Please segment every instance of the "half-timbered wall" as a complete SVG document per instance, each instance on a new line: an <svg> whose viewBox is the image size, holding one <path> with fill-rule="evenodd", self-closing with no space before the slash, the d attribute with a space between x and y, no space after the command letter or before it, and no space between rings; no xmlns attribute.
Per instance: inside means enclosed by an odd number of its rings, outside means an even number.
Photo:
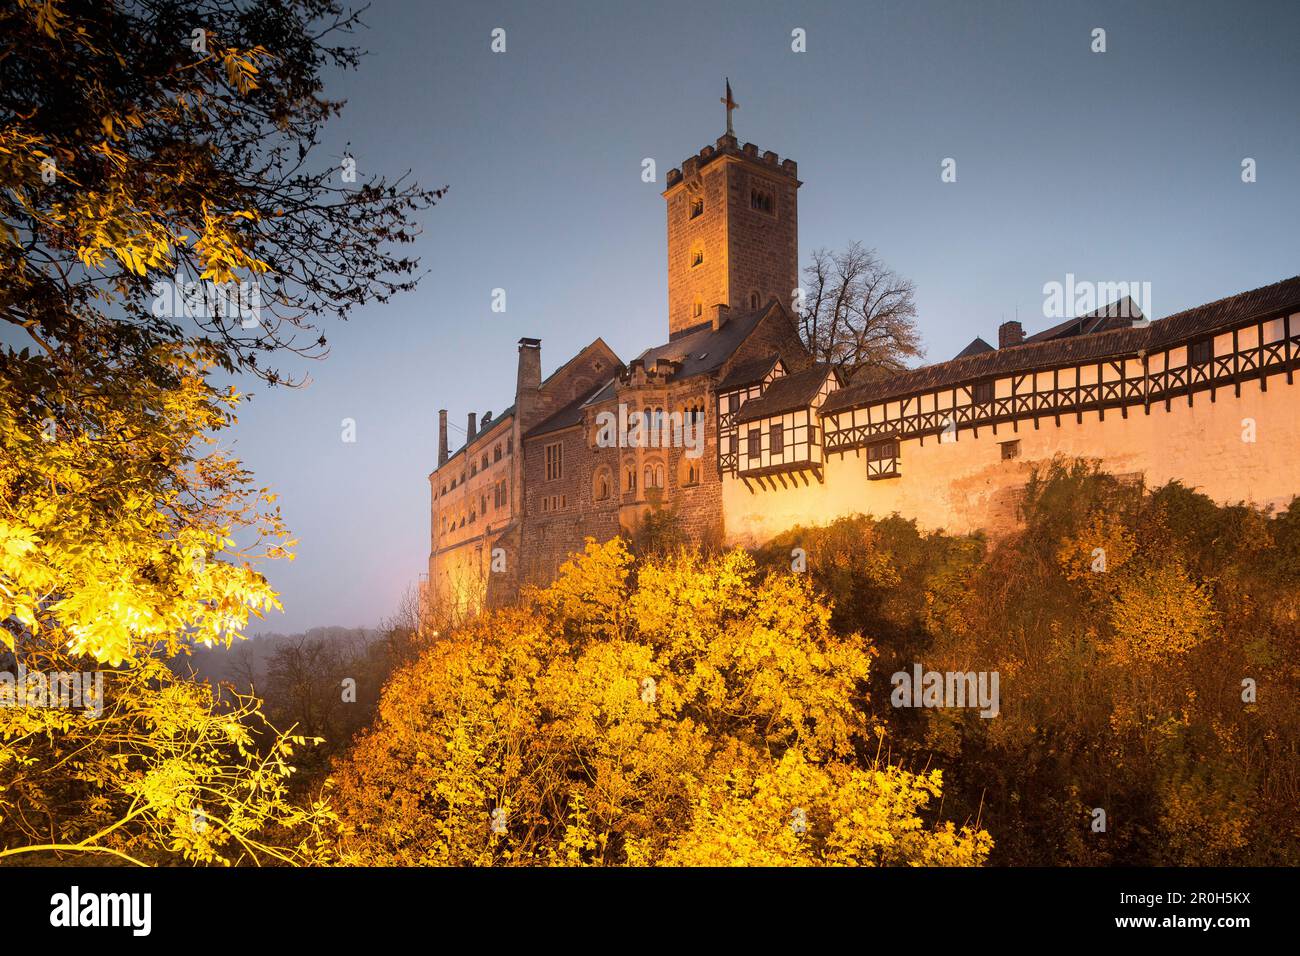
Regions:
<svg viewBox="0 0 1300 956"><path fill-rule="evenodd" d="M730 543L758 543L796 524L823 524L848 514L903 515L926 527L958 532L985 529L997 534L1016 527L1018 501L1032 468L1058 455L1097 459L1112 473L1143 476L1150 487L1176 479L1224 503L1246 502L1284 507L1300 487L1300 392L1293 383L1300 364L1300 313L1215 334L1212 358L1188 364L1192 341L1142 355L1007 375L996 379L991 402L973 403L974 381L823 416L826 482L754 493L737 477L724 477L723 499L726 537ZM898 439L897 477L868 477L869 444Z"/></svg>
<svg viewBox="0 0 1300 956"><path fill-rule="evenodd" d="M761 395L762 391L772 380L785 374L784 364L778 360L761 382L742 389L719 393L717 398L718 444L718 466L720 474L735 474L738 462L737 431L736 417L740 407L746 400Z"/></svg>

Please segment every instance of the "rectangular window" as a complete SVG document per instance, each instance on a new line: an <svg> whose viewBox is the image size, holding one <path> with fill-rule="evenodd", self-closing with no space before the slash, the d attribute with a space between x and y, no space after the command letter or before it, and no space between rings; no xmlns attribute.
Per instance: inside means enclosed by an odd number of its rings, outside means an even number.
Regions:
<svg viewBox="0 0 1300 956"><path fill-rule="evenodd" d="M992 381L975 384L972 390L972 395L974 403L978 405L993 403L994 397L994 384Z"/></svg>
<svg viewBox="0 0 1300 956"><path fill-rule="evenodd" d="M894 439L884 441L874 442L868 445L867 476L872 480L899 476L899 441Z"/></svg>
<svg viewBox="0 0 1300 956"><path fill-rule="evenodd" d="M1213 348L1214 344L1212 339L1206 339L1192 343L1190 347L1189 364L1194 365L1199 365L1208 364L1213 358Z"/></svg>
<svg viewBox="0 0 1300 956"><path fill-rule="evenodd" d="M557 480L563 477L563 443L554 443L546 446L545 452L546 458L546 480Z"/></svg>
<svg viewBox="0 0 1300 956"><path fill-rule="evenodd" d="M747 436L748 450L748 456L750 460L750 467L756 467L761 457L760 444L760 433L757 428L749 431Z"/></svg>
<svg viewBox="0 0 1300 956"><path fill-rule="evenodd" d="M1020 457L1020 439L1000 443L1001 453L1001 460L1007 460L1015 459Z"/></svg>
<svg viewBox="0 0 1300 956"><path fill-rule="evenodd" d="M784 427L782 423L773 423L770 428L769 450L771 455L784 455L785 443Z"/></svg>
<svg viewBox="0 0 1300 956"><path fill-rule="evenodd" d="M690 218L693 219L701 215L704 210L704 200L701 198L696 198L691 202Z"/></svg>

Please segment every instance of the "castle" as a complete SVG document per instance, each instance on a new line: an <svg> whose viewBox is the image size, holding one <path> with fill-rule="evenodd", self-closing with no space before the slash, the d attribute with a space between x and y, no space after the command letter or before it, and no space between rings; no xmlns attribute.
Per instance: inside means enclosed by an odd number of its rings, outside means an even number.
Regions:
<svg viewBox="0 0 1300 956"><path fill-rule="evenodd" d="M602 541L635 530L652 510L668 509L680 530L694 543L749 545L798 525L823 524L848 514L903 515L928 528L997 532L1015 527L1018 498L1034 464L1062 455L1099 459L1112 473L1144 475L1150 485L1178 479L1220 501L1283 506L1300 490L1300 417L1291 385L1300 357L1300 276L1150 322L1128 300L1026 336L1019 321L1002 323L996 349L978 337L955 359L869 381L850 381L809 355L788 304L799 282L796 163L735 139L728 88L728 132L666 175L668 340L624 364L600 337L543 379L540 339L520 339L515 403L498 416L468 414L465 445L449 454L446 410L439 411L438 465L431 475L431 539L426 596L452 608L471 609L513 596L523 584L548 582L588 535Z"/></svg>

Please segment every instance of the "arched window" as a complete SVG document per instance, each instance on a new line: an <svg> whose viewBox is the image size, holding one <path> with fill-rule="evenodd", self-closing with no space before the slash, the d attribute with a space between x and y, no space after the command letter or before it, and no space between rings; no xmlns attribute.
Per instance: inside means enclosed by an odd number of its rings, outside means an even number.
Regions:
<svg viewBox="0 0 1300 956"><path fill-rule="evenodd" d="M701 215L704 210L704 202L703 197L692 199L690 210L690 218L693 219Z"/></svg>
<svg viewBox="0 0 1300 956"><path fill-rule="evenodd" d="M703 313L703 308L702 299L696 296L693 306L693 317L701 317Z"/></svg>
<svg viewBox="0 0 1300 956"><path fill-rule="evenodd" d="M664 470L662 465L656 465L654 469L655 479L655 487L659 488L663 488L665 484L664 479Z"/></svg>
<svg viewBox="0 0 1300 956"><path fill-rule="evenodd" d="M691 267L693 268L703 264L704 260L704 251L702 245L697 244L692 247L691 254Z"/></svg>
<svg viewBox="0 0 1300 956"><path fill-rule="evenodd" d="M609 470L603 467L596 470L593 485L593 498L598 501L603 501L608 499L612 492L611 483L611 476Z"/></svg>
<svg viewBox="0 0 1300 956"><path fill-rule="evenodd" d="M637 489L637 472L635 466L627 469L625 476L625 491L634 493Z"/></svg>
<svg viewBox="0 0 1300 956"><path fill-rule="evenodd" d="M760 305L760 294L756 291L752 291L750 295L750 308L757 309Z"/></svg>
<svg viewBox="0 0 1300 956"><path fill-rule="evenodd" d="M647 491L655 487L653 481L654 474L652 466L646 465L644 471L644 486Z"/></svg>

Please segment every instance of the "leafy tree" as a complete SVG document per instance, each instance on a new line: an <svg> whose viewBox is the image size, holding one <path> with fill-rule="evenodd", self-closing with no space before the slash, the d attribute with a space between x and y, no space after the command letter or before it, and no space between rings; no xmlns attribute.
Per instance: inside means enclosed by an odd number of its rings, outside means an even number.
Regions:
<svg viewBox="0 0 1300 956"><path fill-rule="evenodd" d="M97 346L139 361L149 359L158 344L201 339L220 368L253 370L274 382L280 377L258 357L281 348L322 355L327 343L312 321L322 315L346 316L353 307L411 287L417 261L392 252L416 235L409 216L441 196L404 181L366 175L364 161L353 170L348 157L314 158L322 124L343 107L323 95L323 73L356 66L358 50L330 42L356 26L356 13L344 13L334 0L117 0L20 0L0 12L0 180L0 318L21 329L44 351ZM212 309L211 284L256 284L258 313L231 318L226 308Z"/></svg>
<svg viewBox="0 0 1300 956"><path fill-rule="evenodd" d="M980 863L991 842L979 829L927 823L929 801L940 794L940 774L913 775L878 759L884 729L867 713L864 692L872 649L856 635L837 637L829 629L829 613L797 575L758 576L752 560L739 551L707 558L686 552L636 565L618 538L569 561L552 587L531 592L520 607L499 610L440 640L393 677L381 700L378 719L336 769L343 820L351 834L341 852L349 863L481 865L863 864Z"/></svg>
<svg viewBox="0 0 1300 956"><path fill-rule="evenodd" d="M317 859L307 842L329 814L324 804L297 807L281 787L293 741L262 727L270 752L254 753L247 725L261 721L256 702L232 703L158 668L194 644L230 645L252 616L279 605L258 565L292 553L272 495L216 446L216 435L234 423L240 393L213 385L213 374L248 370L274 384L282 378L264 357L279 350L321 356L327 344L314 322L411 287L418 263L394 251L415 237L414 215L442 194L360 172L352 183L347 158L313 156L322 124L343 105L323 97L324 73L357 65L357 50L332 43L358 23L331 0L118 0L19 0L0 9L0 320L14 345L0 352L0 640L19 664L77 671L108 664L108 706L121 720L89 727L61 712L5 716L0 737L0 831L6 856L44 849L112 852L146 863L172 852L203 862ZM211 816L212 834L197 841L178 831L181 812L197 806ZM218 296L240 283L236 314Z"/></svg>
<svg viewBox="0 0 1300 956"><path fill-rule="evenodd" d="M299 800L290 793L294 755L315 743L300 735L281 733L268 723L252 697L218 698L208 684L179 678L160 656L137 658L130 666L100 669L103 697L92 702L100 712L43 706L0 705L0 860L43 862L64 858L103 857L138 865L163 865L181 860L201 864L323 864L333 860L336 816L324 799ZM87 662L56 645L29 638L9 658L32 673L87 671Z"/></svg>

